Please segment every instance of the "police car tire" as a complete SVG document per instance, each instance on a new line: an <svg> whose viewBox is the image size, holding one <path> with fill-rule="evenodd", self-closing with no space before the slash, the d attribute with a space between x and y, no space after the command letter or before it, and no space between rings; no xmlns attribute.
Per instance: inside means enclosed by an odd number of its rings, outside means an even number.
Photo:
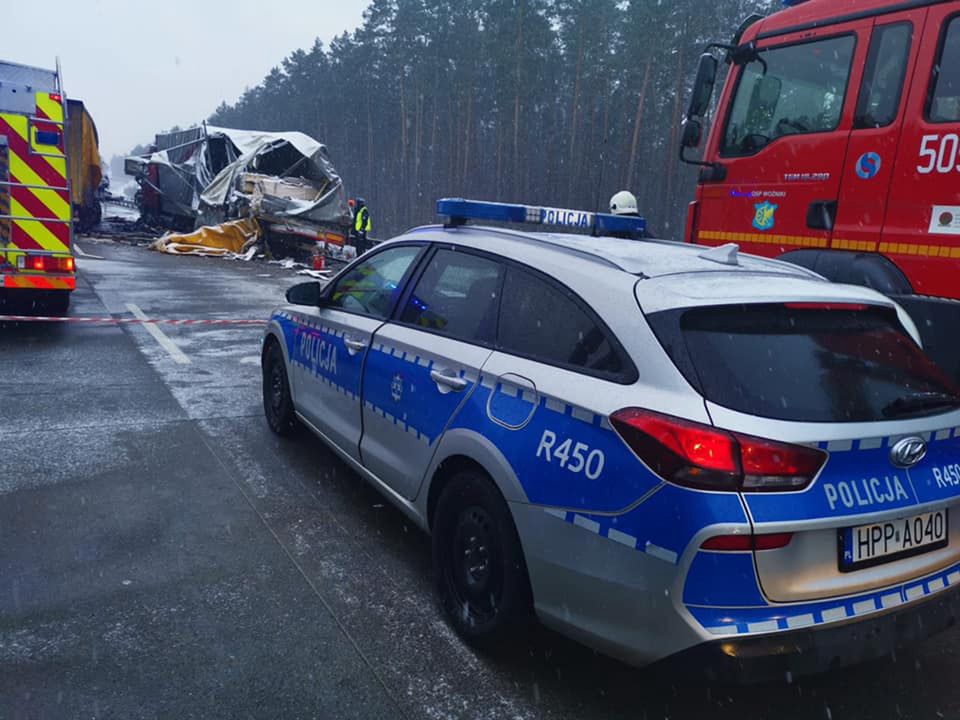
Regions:
<svg viewBox="0 0 960 720"><path fill-rule="evenodd" d="M277 342L271 341L264 352L262 368L263 383L262 388L264 410L267 422L271 430L279 436L288 436L296 430L297 424L282 351ZM275 389L279 391L279 402L275 405L273 394ZM278 383L279 387L275 388L274 383Z"/></svg>
<svg viewBox="0 0 960 720"><path fill-rule="evenodd" d="M514 640L530 618L532 605L530 587L521 545L509 508L494 485L484 473L474 470L466 470L456 474L443 489L436 506L432 531L433 565L436 590L444 613L457 632L474 645L492 647L506 640ZM488 597L471 607L469 593L463 586L468 583L464 557L467 552L475 552L487 542L485 558L489 576L475 590ZM469 544L475 530L480 537L477 547L465 548L464 543Z"/></svg>

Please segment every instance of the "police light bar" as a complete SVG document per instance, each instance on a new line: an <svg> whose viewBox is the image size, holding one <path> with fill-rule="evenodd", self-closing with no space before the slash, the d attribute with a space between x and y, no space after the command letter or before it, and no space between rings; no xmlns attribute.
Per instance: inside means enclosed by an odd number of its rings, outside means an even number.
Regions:
<svg viewBox="0 0 960 720"><path fill-rule="evenodd" d="M595 236L610 235L626 235L642 237L646 229L646 219L635 216L620 216L567 209L479 201L457 198L444 198L437 201L437 214L448 218L448 226L463 226L468 220L482 220L511 223L554 226L589 231Z"/></svg>

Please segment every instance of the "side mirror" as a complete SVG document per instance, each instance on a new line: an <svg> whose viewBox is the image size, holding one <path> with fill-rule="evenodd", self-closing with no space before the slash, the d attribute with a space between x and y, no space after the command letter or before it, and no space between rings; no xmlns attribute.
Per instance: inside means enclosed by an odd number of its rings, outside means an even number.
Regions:
<svg viewBox="0 0 960 720"><path fill-rule="evenodd" d="M324 297L323 286L318 282L312 281L295 285L288 289L285 296L288 303L296 305L300 305L318 307L323 303Z"/></svg>
<svg viewBox="0 0 960 720"><path fill-rule="evenodd" d="M682 129L681 144L683 148L696 148L700 146L702 135L702 125L699 120L692 118L686 118L683 122Z"/></svg>
<svg viewBox="0 0 960 720"><path fill-rule="evenodd" d="M716 81L718 69L718 61L711 53L704 53L700 57L692 94L687 114L687 118L701 118L705 116L708 110Z"/></svg>

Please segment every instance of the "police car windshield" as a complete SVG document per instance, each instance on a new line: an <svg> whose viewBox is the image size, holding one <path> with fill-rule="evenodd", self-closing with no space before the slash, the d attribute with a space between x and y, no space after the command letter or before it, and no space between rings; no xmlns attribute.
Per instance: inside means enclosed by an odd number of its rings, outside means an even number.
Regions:
<svg viewBox="0 0 960 720"><path fill-rule="evenodd" d="M678 367L707 400L734 410L772 419L813 422L863 422L936 414L960 406L960 393L900 327L895 314L889 310L836 309L767 304L763 305L714 307L683 311L669 311L651 316L651 324Z"/></svg>

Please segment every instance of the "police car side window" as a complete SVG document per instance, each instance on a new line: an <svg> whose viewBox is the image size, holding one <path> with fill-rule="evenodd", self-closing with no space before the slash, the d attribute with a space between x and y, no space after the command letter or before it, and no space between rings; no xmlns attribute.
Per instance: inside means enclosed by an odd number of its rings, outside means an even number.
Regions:
<svg viewBox="0 0 960 720"><path fill-rule="evenodd" d="M500 263L488 258L447 249L439 249L429 262L411 295L400 317L401 322L470 342L485 344L492 343L496 336L497 320L504 269Z"/></svg>
<svg viewBox="0 0 960 720"><path fill-rule="evenodd" d="M382 251L351 269L348 273L338 280L331 292L327 307L370 316L376 318L386 319L391 311L396 295L400 290L403 278L422 249L418 246L401 246Z"/></svg>
<svg viewBox="0 0 960 720"><path fill-rule="evenodd" d="M929 121L937 123L951 123L960 122L960 17L955 16L949 23L943 38L940 56L934 68L934 75L928 107Z"/></svg>
<svg viewBox="0 0 960 720"><path fill-rule="evenodd" d="M528 272L510 267L505 281L501 309L498 346L505 352L531 358L550 364L608 377L624 376L629 372L619 347L613 343L607 333L580 305L571 294L562 292L560 288Z"/></svg>

